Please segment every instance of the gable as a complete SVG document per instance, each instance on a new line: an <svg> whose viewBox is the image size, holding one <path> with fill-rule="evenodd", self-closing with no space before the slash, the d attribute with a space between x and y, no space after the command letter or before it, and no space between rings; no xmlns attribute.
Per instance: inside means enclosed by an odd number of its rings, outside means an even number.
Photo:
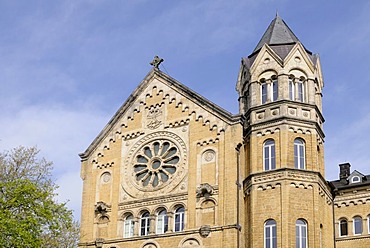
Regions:
<svg viewBox="0 0 370 248"><path fill-rule="evenodd" d="M155 68L153 68L133 92L119 109L100 133L83 153L79 154L82 161L87 160L94 153L93 157L103 156L104 150L108 150L111 143L121 138L134 138L145 133L145 130L164 129L177 126L185 125L191 120L201 122L211 130L222 131L228 125L238 123L241 117L237 115L233 115L180 83L166 74ZM168 111L167 106L170 106L177 111Z"/></svg>

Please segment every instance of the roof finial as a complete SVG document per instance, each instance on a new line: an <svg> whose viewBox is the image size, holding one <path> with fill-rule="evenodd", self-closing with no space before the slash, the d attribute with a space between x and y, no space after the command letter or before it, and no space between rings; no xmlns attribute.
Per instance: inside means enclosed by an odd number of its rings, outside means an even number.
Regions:
<svg viewBox="0 0 370 248"><path fill-rule="evenodd" d="M279 16L278 10L276 8L276 16L274 17L278 18Z"/></svg>
<svg viewBox="0 0 370 248"><path fill-rule="evenodd" d="M153 60L150 64L151 65L156 68L158 69L160 64L165 60L159 57L160 56L155 56Z"/></svg>

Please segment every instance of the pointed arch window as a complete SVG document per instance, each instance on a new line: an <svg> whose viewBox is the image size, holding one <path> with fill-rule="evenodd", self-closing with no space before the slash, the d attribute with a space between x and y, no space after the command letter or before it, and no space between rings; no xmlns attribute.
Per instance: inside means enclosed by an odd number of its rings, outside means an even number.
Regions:
<svg viewBox="0 0 370 248"><path fill-rule="evenodd" d="M264 167L264 171L276 169L275 152L275 144L274 140L270 139L264 143L263 148Z"/></svg>
<svg viewBox="0 0 370 248"><path fill-rule="evenodd" d="M175 232L179 232L184 230L184 225L185 211L184 207L181 206L177 208L174 215L174 230Z"/></svg>
<svg viewBox="0 0 370 248"><path fill-rule="evenodd" d="M157 218L156 233L158 234L162 234L168 231L168 218L167 211L164 209L163 209L158 212Z"/></svg>
<svg viewBox="0 0 370 248"><path fill-rule="evenodd" d="M305 220L299 219L296 222L296 248L307 248L307 223Z"/></svg>
<svg viewBox="0 0 370 248"><path fill-rule="evenodd" d="M132 214L128 214L124 220L124 238L132 237L134 234L134 218Z"/></svg>
<svg viewBox="0 0 370 248"><path fill-rule="evenodd" d="M150 217L149 212L145 211L141 216L140 221L140 234L141 236L145 236L149 234L150 226Z"/></svg>
<svg viewBox="0 0 370 248"><path fill-rule="evenodd" d="M348 234L348 223L346 219L341 219L339 222L339 235L340 237L347 236Z"/></svg>
<svg viewBox="0 0 370 248"><path fill-rule="evenodd" d="M356 235L361 235L363 231L362 226L362 218L359 216L357 216L353 218L353 234Z"/></svg>
<svg viewBox="0 0 370 248"><path fill-rule="evenodd" d="M276 225L276 221L274 220L269 220L265 222L264 231L264 248L277 248L277 236Z"/></svg>
<svg viewBox="0 0 370 248"><path fill-rule="evenodd" d="M298 138L294 140L294 158L295 168L298 169L305 169L305 143L302 139Z"/></svg>

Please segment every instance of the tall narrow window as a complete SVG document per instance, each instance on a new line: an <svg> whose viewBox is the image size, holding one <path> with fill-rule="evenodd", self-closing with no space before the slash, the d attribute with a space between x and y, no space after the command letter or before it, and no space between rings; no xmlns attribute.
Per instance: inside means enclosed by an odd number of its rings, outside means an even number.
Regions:
<svg viewBox="0 0 370 248"><path fill-rule="evenodd" d="M300 169L305 169L305 144L303 140L301 139L295 139L294 142L294 156L295 168Z"/></svg>
<svg viewBox="0 0 370 248"><path fill-rule="evenodd" d="M263 82L261 85L261 98L262 104L266 103L267 102L268 90L268 86L266 82Z"/></svg>
<svg viewBox="0 0 370 248"><path fill-rule="evenodd" d="M272 93L272 101L277 101L278 97L278 81L276 80L274 80L272 84L272 90L273 88Z"/></svg>
<svg viewBox="0 0 370 248"><path fill-rule="evenodd" d="M304 84L301 78L297 83L297 100L301 102L304 102L305 101L304 96Z"/></svg>
<svg viewBox="0 0 370 248"><path fill-rule="evenodd" d="M167 212L164 208L163 210L159 211L157 217L157 224L156 229L157 227L156 233L158 234L162 234L168 231L168 219Z"/></svg>
<svg viewBox="0 0 370 248"><path fill-rule="evenodd" d="M370 215L368 215L367 218L367 224L368 232L370 235Z"/></svg>
<svg viewBox="0 0 370 248"><path fill-rule="evenodd" d="M276 168L275 157L275 142L272 140L267 140L264 144L263 149L264 165L264 169L265 171L274 169Z"/></svg>
<svg viewBox="0 0 370 248"><path fill-rule="evenodd" d="M184 230L184 223L185 211L184 207L178 207L175 212L174 217L174 230L175 232L179 232Z"/></svg>
<svg viewBox="0 0 370 248"><path fill-rule="evenodd" d="M149 212L145 212L141 215L140 222L140 234L141 236L145 236L149 234L150 227L150 223Z"/></svg>
<svg viewBox="0 0 370 248"><path fill-rule="evenodd" d="M276 221L274 220L269 220L265 222L264 235L265 236L264 243L264 247L267 248L277 248L277 236L276 225Z"/></svg>
<svg viewBox="0 0 370 248"><path fill-rule="evenodd" d="M289 99L294 101L295 99L295 90L294 83L292 79L290 79L289 82Z"/></svg>
<svg viewBox="0 0 370 248"><path fill-rule="evenodd" d="M353 225L354 235L361 235L363 230L362 229L362 218L358 216L356 217L354 217L353 221Z"/></svg>
<svg viewBox="0 0 370 248"><path fill-rule="evenodd" d="M300 219L299 218L296 222L296 248L307 248L307 224L304 220Z"/></svg>
<svg viewBox="0 0 370 248"><path fill-rule="evenodd" d="M126 218L124 220L124 236L125 238L132 237L134 233L134 220L133 215L129 214L131 215L126 216Z"/></svg>
<svg viewBox="0 0 370 248"><path fill-rule="evenodd" d="M341 219L339 222L339 235L340 237L345 236L349 235L348 234L348 223L346 219Z"/></svg>

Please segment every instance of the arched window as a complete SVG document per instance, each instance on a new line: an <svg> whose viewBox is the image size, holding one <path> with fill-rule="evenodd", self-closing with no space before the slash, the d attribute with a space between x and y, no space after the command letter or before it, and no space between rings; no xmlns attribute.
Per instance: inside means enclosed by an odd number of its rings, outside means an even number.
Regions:
<svg viewBox="0 0 370 248"><path fill-rule="evenodd" d="M306 221L302 220L303 219L298 219L296 222L296 248L307 248L307 225Z"/></svg>
<svg viewBox="0 0 370 248"><path fill-rule="evenodd" d="M289 99L293 101L296 101L305 102L305 90L304 79L300 78L301 79L294 79L292 76L289 81Z"/></svg>
<svg viewBox="0 0 370 248"><path fill-rule="evenodd" d="M349 235L348 234L348 223L346 219L341 219L339 222L339 235L340 237L345 236Z"/></svg>
<svg viewBox="0 0 370 248"><path fill-rule="evenodd" d="M132 237L134 234L134 218L132 214L128 214L124 220L124 236L125 238Z"/></svg>
<svg viewBox="0 0 370 248"><path fill-rule="evenodd" d="M295 168L300 169L305 169L305 144L303 140L301 139L295 139L294 142L294 156Z"/></svg>
<svg viewBox="0 0 370 248"><path fill-rule="evenodd" d="M261 100L262 104L272 101L277 101L278 99L278 81L275 75L272 80L264 81L262 81L261 86Z"/></svg>
<svg viewBox="0 0 370 248"><path fill-rule="evenodd" d="M145 236L149 234L150 227L150 223L149 212L145 211L141 216L140 221L140 234L141 236Z"/></svg>
<svg viewBox="0 0 370 248"><path fill-rule="evenodd" d="M267 248L277 248L277 236L276 225L276 221L274 220L269 220L265 222L264 233L264 247Z"/></svg>
<svg viewBox="0 0 370 248"><path fill-rule="evenodd" d="M264 81L261 85L261 100L262 104L266 103L268 98L268 85L266 81Z"/></svg>
<svg viewBox="0 0 370 248"><path fill-rule="evenodd" d="M269 170L276 169L275 156L275 141L270 139L265 142L263 146L264 167L265 172L266 171Z"/></svg>
<svg viewBox="0 0 370 248"><path fill-rule="evenodd" d="M168 231L168 218L167 211L164 209L163 209L158 212L157 218L156 233L158 234L162 234Z"/></svg>
<svg viewBox="0 0 370 248"><path fill-rule="evenodd" d="M362 218L358 216L357 216L353 218L353 234L356 235L361 235L363 231L362 228Z"/></svg>
<svg viewBox="0 0 370 248"><path fill-rule="evenodd" d="M353 176L351 181L352 183L356 183L361 182L361 181L359 176Z"/></svg>
<svg viewBox="0 0 370 248"><path fill-rule="evenodd" d="M305 93L304 88L304 83L302 79L298 79L300 80L297 82L296 81L297 91L297 100L301 102L304 102L305 100L305 96L304 98Z"/></svg>
<svg viewBox="0 0 370 248"><path fill-rule="evenodd" d="M175 232L179 232L184 230L184 223L185 211L184 207L181 206L176 209L174 216L174 230Z"/></svg>

